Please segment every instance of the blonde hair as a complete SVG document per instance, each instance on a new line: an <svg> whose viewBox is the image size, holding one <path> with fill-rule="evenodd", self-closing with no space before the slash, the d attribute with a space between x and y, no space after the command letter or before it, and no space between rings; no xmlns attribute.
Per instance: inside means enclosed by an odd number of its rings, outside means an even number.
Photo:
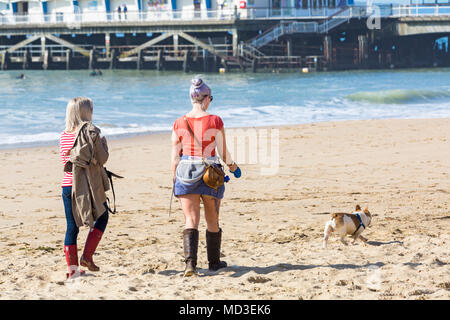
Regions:
<svg viewBox="0 0 450 320"><path fill-rule="evenodd" d="M92 99L84 97L77 97L70 100L67 105L66 112L66 123L65 132L71 132L75 131L82 122L87 121L92 122L93 104Z"/></svg>

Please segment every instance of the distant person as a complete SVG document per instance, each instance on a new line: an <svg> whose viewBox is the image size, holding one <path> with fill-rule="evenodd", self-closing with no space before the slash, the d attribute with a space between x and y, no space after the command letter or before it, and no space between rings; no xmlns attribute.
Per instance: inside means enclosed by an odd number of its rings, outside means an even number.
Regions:
<svg viewBox="0 0 450 320"><path fill-rule="evenodd" d="M122 10L120 4L117 8L118 16L120 22L121 20L121 14Z"/></svg>
<svg viewBox="0 0 450 320"><path fill-rule="evenodd" d="M213 99L210 88L199 78L194 78L191 83L190 93L192 110L184 116L177 119L173 125L172 138L172 168L174 188L174 195L180 200L185 219L185 228L183 232L184 255L186 264L184 274L185 278L196 274L198 245L199 239L200 203L203 202L207 227L206 234L206 242L209 270L214 271L227 266L226 262L220 260L220 254L222 235L222 230L219 226L219 214L220 202L224 195L225 185L218 179L206 179L209 184L207 185L203 176L206 169L205 162L215 168L216 175L224 176L222 166L215 152L216 146L220 157L237 179L241 176L241 172L238 166L232 159L226 145L223 121L219 116L207 113L210 104ZM210 176L215 178L214 173Z"/></svg>
<svg viewBox="0 0 450 320"><path fill-rule="evenodd" d="M18 79L26 79L26 78L25 74L21 74L21 75L16 78Z"/></svg>
<svg viewBox="0 0 450 320"><path fill-rule="evenodd" d="M62 198L64 206L67 225L64 243L64 249L68 270L66 278L70 279L85 273L78 269L79 265L86 267L91 271L99 271L93 260L93 256L105 230L108 220L108 206L105 192L109 190L110 185L107 177L103 174L104 170L103 166L109 157L107 142L105 138L100 136L100 130L92 124L93 103L91 99L82 97L77 97L68 102L66 110L66 126L60 137L60 154L64 167L64 177L62 183ZM91 228L87 238L82 256L78 263L77 239L79 228L84 225Z"/></svg>
<svg viewBox="0 0 450 320"><path fill-rule="evenodd" d="M102 74L101 70L97 69L93 70L90 74L90 76L102 76Z"/></svg>
<svg viewBox="0 0 450 320"><path fill-rule="evenodd" d="M127 20L127 10L128 12L126 4L123 4L124 19Z"/></svg>

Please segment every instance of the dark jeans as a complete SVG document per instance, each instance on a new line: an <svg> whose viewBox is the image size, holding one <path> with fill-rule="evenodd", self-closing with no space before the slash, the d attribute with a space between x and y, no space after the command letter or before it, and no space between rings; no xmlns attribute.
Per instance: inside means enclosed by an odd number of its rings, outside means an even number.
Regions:
<svg viewBox="0 0 450 320"><path fill-rule="evenodd" d="M67 228L65 238L64 245L75 245L77 242L77 237L79 232L79 228L76 225L72 212L72 208L71 195L72 187L62 187L62 197L64 205L67 224ZM109 214L107 209L96 221L94 225L94 228L98 229L103 232L106 228L108 222Z"/></svg>

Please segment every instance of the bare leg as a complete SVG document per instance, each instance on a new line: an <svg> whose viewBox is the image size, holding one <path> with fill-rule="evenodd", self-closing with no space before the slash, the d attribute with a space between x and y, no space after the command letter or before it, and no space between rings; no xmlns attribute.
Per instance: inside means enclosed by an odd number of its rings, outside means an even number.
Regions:
<svg viewBox="0 0 450 320"><path fill-rule="evenodd" d="M203 205L204 203L205 214L205 218L207 225L207 227L208 231L213 232L219 232L219 214L220 200L210 196L202 195Z"/></svg>
<svg viewBox="0 0 450 320"><path fill-rule="evenodd" d="M200 218L200 195L196 194L189 194L185 195L178 196L181 202L182 209L185 216L185 229L198 229Z"/></svg>

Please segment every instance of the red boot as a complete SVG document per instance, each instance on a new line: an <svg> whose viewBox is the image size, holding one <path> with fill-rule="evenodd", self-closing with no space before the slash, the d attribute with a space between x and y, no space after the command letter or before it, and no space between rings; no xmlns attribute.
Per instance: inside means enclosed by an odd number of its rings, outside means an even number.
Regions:
<svg viewBox="0 0 450 320"><path fill-rule="evenodd" d="M73 245L64 246L64 248L66 260L68 267L68 273L66 273L66 278L69 279L75 276L84 274L84 271L79 271L78 268L78 259L77 244Z"/></svg>
<svg viewBox="0 0 450 320"><path fill-rule="evenodd" d="M102 237L103 233L103 232L98 229L94 228L89 232L86 242L83 254L80 259L80 262L81 266L87 267L90 271L98 271L101 269L97 266L96 266L92 258L93 255Z"/></svg>

